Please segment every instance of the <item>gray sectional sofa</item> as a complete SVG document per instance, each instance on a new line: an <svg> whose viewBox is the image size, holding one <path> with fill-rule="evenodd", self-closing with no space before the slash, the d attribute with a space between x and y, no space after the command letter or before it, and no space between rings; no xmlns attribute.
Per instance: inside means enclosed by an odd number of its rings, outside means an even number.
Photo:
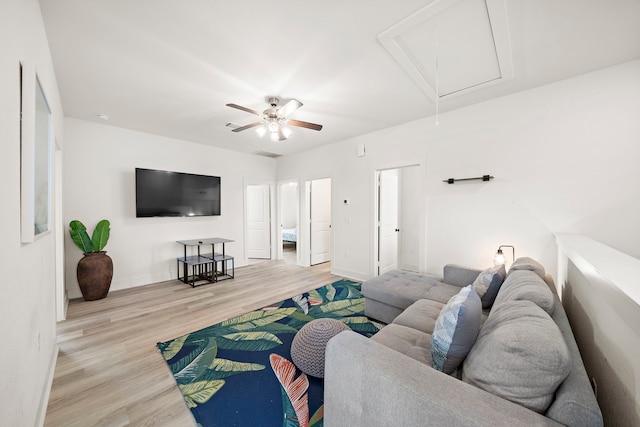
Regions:
<svg viewBox="0 0 640 427"><path fill-rule="evenodd" d="M485 426L544 425L603 426L603 420L566 315L555 289L553 280L535 260L522 258L515 261L508 272L495 268L482 271L451 265L445 266L443 278L402 271L392 271L362 284L366 315L387 324L371 340L351 331L342 332L329 341L326 352L324 410L324 426Z"/></svg>

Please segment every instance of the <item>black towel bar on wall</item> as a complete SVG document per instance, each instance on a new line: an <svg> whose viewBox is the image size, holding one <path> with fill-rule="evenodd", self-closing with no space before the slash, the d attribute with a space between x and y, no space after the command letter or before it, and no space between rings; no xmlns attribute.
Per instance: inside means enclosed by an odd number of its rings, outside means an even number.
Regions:
<svg viewBox="0 0 640 427"><path fill-rule="evenodd" d="M476 180L489 181L495 177L488 175L483 175L482 177L466 178L458 178L460 179L450 178L442 181L445 183L452 184L453 184L458 181L465 181Z"/></svg>

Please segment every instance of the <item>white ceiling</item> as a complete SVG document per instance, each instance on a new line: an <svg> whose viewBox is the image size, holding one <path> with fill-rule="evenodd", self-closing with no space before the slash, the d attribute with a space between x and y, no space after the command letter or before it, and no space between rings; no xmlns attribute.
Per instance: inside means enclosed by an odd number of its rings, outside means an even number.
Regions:
<svg viewBox="0 0 640 427"><path fill-rule="evenodd" d="M635 59L640 57L640 0L485 0L356 0L328 0L313 3L299 0L254 1L167 0L40 0L64 109L65 116L246 152L263 151L287 155L435 114L434 85L439 87L438 106L440 113ZM295 97L305 105L289 117L324 125L322 132L293 127L293 135L283 143L260 139L252 129L233 134L227 122L243 125L255 121L256 116L224 106L233 103L261 111L267 107L266 97L275 95L285 100ZM391 38L402 48L404 63L382 44ZM98 113L110 116L107 122L97 117ZM457 96L445 96L453 89ZM460 91L461 85L474 88ZM492 84L477 84L488 79Z"/></svg>

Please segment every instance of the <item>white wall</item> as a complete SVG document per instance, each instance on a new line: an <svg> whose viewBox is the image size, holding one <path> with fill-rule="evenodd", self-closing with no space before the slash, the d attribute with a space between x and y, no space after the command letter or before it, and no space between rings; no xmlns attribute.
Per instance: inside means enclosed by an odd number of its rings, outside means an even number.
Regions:
<svg viewBox="0 0 640 427"><path fill-rule="evenodd" d="M0 332L4 344L0 361L0 424L10 426L32 426L41 423L44 415L57 352L56 338L55 287L55 229L39 237L31 244L21 244L20 223L20 89L19 66L21 62L26 66L35 68L53 114L55 139L60 147L63 143L63 113L39 5L36 0L12 0L2 2L0 17L0 168L3 178L0 182L0 197L3 207L0 211L0 269L3 279L0 288Z"/></svg>
<svg viewBox="0 0 640 427"><path fill-rule="evenodd" d="M588 375L596 384L596 395L606 426L635 426L640 425L640 332L638 328L640 324L640 290L637 285L640 274L640 261L584 236L573 234L557 234L559 268L558 277L558 290L578 344Z"/></svg>
<svg viewBox="0 0 640 427"><path fill-rule="evenodd" d="M298 203L297 195L298 187L295 183L282 184L280 193L281 199L281 224L283 228L292 228L297 227Z"/></svg>
<svg viewBox="0 0 640 427"><path fill-rule="evenodd" d="M177 278L176 258L183 253L183 247L175 241L205 237L225 237L236 241L226 245L227 253L236 257L236 266L246 265L244 237L244 180L275 180L275 161L271 159L143 133L72 119L65 119L65 142L64 213L65 225L74 219L80 219L91 231L99 220L105 218L111 221L111 237L105 249L114 261L114 273L111 290L127 288ZM221 217L162 218L135 218L135 171L136 167L221 176ZM65 243L67 288L71 298L81 296L75 275L75 268L82 254L67 235Z"/></svg>
<svg viewBox="0 0 640 427"><path fill-rule="evenodd" d="M488 267L499 244L510 244L516 246L516 256L530 256L540 260L552 274L556 268L556 253L553 232L578 232L640 259L640 170L637 166L640 159L640 60L624 64L440 115L438 127L431 117L306 152L278 159L278 180L312 176L331 176L334 180L334 234L335 240L334 271L356 278L368 277L372 272L373 170L419 163L423 181L415 206L424 216L421 255L424 271L441 275L443 265L450 262L479 267ZM494 181L445 184L442 179L481 176L485 174L495 175ZM356 157L357 144L366 144L366 157ZM350 206L341 206L336 202L344 198L352 199ZM354 218L353 224L345 224L346 217Z"/></svg>

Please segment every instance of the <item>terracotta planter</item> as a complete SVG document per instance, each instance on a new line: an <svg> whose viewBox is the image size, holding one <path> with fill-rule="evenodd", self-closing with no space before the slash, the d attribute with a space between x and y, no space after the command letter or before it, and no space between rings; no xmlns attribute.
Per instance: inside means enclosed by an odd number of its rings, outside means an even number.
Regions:
<svg viewBox="0 0 640 427"><path fill-rule="evenodd" d="M93 253L85 253L83 258L78 262L77 269L77 279L84 299L88 301L102 299L106 297L110 287L113 274L113 265L112 260L105 251Z"/></svg>

